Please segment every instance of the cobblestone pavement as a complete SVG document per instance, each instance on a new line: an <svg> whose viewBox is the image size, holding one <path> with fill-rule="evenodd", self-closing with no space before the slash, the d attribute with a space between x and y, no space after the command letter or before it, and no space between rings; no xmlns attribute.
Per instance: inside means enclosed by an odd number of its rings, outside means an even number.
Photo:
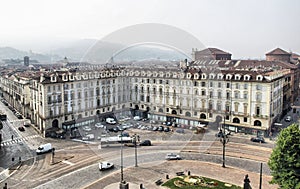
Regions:
<svg viewBox="0 0 300 189"><path fill-rule="evenodd" d="M149 189L154 189L167 188L162 186L157 186L154 182L161 178L163 182L167 181L166 176L167 174L171 178L176 177L176 172L184 171L187 175L189 170L192 175L197 175L211 178L240 186L243 186L243 181L246 174L248 174L250 179L252 188L258 188L259 186L260 175L257 173L247 171L233 167L228 167L224 168L219 164L198 161L182 160L176 161L170 161L162 163L158 163L155 167L153 163L149 164L144 164L139 167L132 167L124 170L124 180L129 183L129 188L134 189L139 188L140 184L143 184L143 187ZM120 172L115 172L101 179L97 182L95 182L84 188L86 189L100 189L98 188L109 189L118 188L120 181ZM270 179L271 181L271 176L263 174L262 181L262 188L273 189L278 188L278 186L269 184Z"/></svg>

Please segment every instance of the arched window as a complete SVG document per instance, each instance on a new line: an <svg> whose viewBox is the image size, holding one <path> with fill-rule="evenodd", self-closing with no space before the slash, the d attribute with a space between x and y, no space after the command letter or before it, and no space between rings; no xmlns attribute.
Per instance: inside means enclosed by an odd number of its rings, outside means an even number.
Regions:
<svg viewBox="0 0 300 189"><path fill-rule="evenodd" d="M257 120L254 121L254 126L262 126L261 123L261 121Z"/></svg>
<svg viewBox="0 0 300 189"><path fill-rule="evenodd" d="M238 118L234 118L233 121L233 123L240 123L240 120Z"/></svg>

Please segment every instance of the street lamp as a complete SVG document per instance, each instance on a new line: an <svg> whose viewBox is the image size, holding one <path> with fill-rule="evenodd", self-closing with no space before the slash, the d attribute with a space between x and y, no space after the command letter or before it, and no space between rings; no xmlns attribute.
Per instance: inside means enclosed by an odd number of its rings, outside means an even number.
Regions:
<svg viewBox="0 0 300 189"><path fill-rule="evenodd" d="M225 148L226 144L229 142L228 134L225 133L225 116L224 118L223 131L221 128L219 134L221 136L220 141L222 143L223 147L223 160L222 167L226 168L225 167Z"/></svg>
<svg viewBox="0 0 300 189"><path fill-rule="evenodd" d="M124 180L123 173L123 129L121 126L121 180L119 185L119 189L129 189L129 184L125 182L127 181Z"/></svg>
<svg viewBox="0 0 300 189"><path fill-rule="evenodd" d="M135 133L134 135L134 139L133 137L135 149L135 167L138 167L137 158L137 141L139 137L139 135L138 137Z"/></svg>

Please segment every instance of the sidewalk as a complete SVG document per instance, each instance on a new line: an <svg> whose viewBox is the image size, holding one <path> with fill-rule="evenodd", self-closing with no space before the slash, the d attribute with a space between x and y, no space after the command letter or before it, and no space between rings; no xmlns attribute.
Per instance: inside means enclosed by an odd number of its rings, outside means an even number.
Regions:
<svg viewBox="0 0 300 189"><path fill-rule="evenodd" d="M166 176L167 174L170 179L176 177L176 172L183 171L187 176L187 172L190 171L191 175L195 175L207 177L218 180L228 183L240 186L242 187L244 178L246 174L248 174L252 188L259 188L260 175L256 173L250 172L232 167L228 167L224 168L218 164L205 162L184 160L178 161L171 161L163 162L152 167L153 163L151 164L144 164L137 168L133 167L124 170L124 178L129 184L129 189L135 189L141 184L143 184L143 187L149 189L160 189L165 187L156 185L155 181L162 179L163 182L167 181ZM107 189L118 188L120 181L120 173L118 172L109 175L84 188L87 189L95 189L102 188ZM263 175L262 180L262 188L275 189L279 186L269 184L270 179L271 181L271 176Z"/></svg>

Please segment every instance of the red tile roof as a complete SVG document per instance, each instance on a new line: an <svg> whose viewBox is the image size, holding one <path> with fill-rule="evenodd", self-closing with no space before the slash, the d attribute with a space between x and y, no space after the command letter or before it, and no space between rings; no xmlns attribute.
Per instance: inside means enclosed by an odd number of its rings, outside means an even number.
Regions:
<svg viewBox="0 0 300 189"><path fill-rule="evenodd" d="M265 54L267 55L289 55L291 54L285 51L280 48L277 48L273 50L268 53Z"/></svg>
<svg viewBox="0 0 300 189"><path fill-rule="evenodd" d="M198 54L213 54L211 55L220 54L228 54L232 55L229 53L224 51L217 48L206 48L208 49L204 49L200 51L195 52Z"/></svg>

